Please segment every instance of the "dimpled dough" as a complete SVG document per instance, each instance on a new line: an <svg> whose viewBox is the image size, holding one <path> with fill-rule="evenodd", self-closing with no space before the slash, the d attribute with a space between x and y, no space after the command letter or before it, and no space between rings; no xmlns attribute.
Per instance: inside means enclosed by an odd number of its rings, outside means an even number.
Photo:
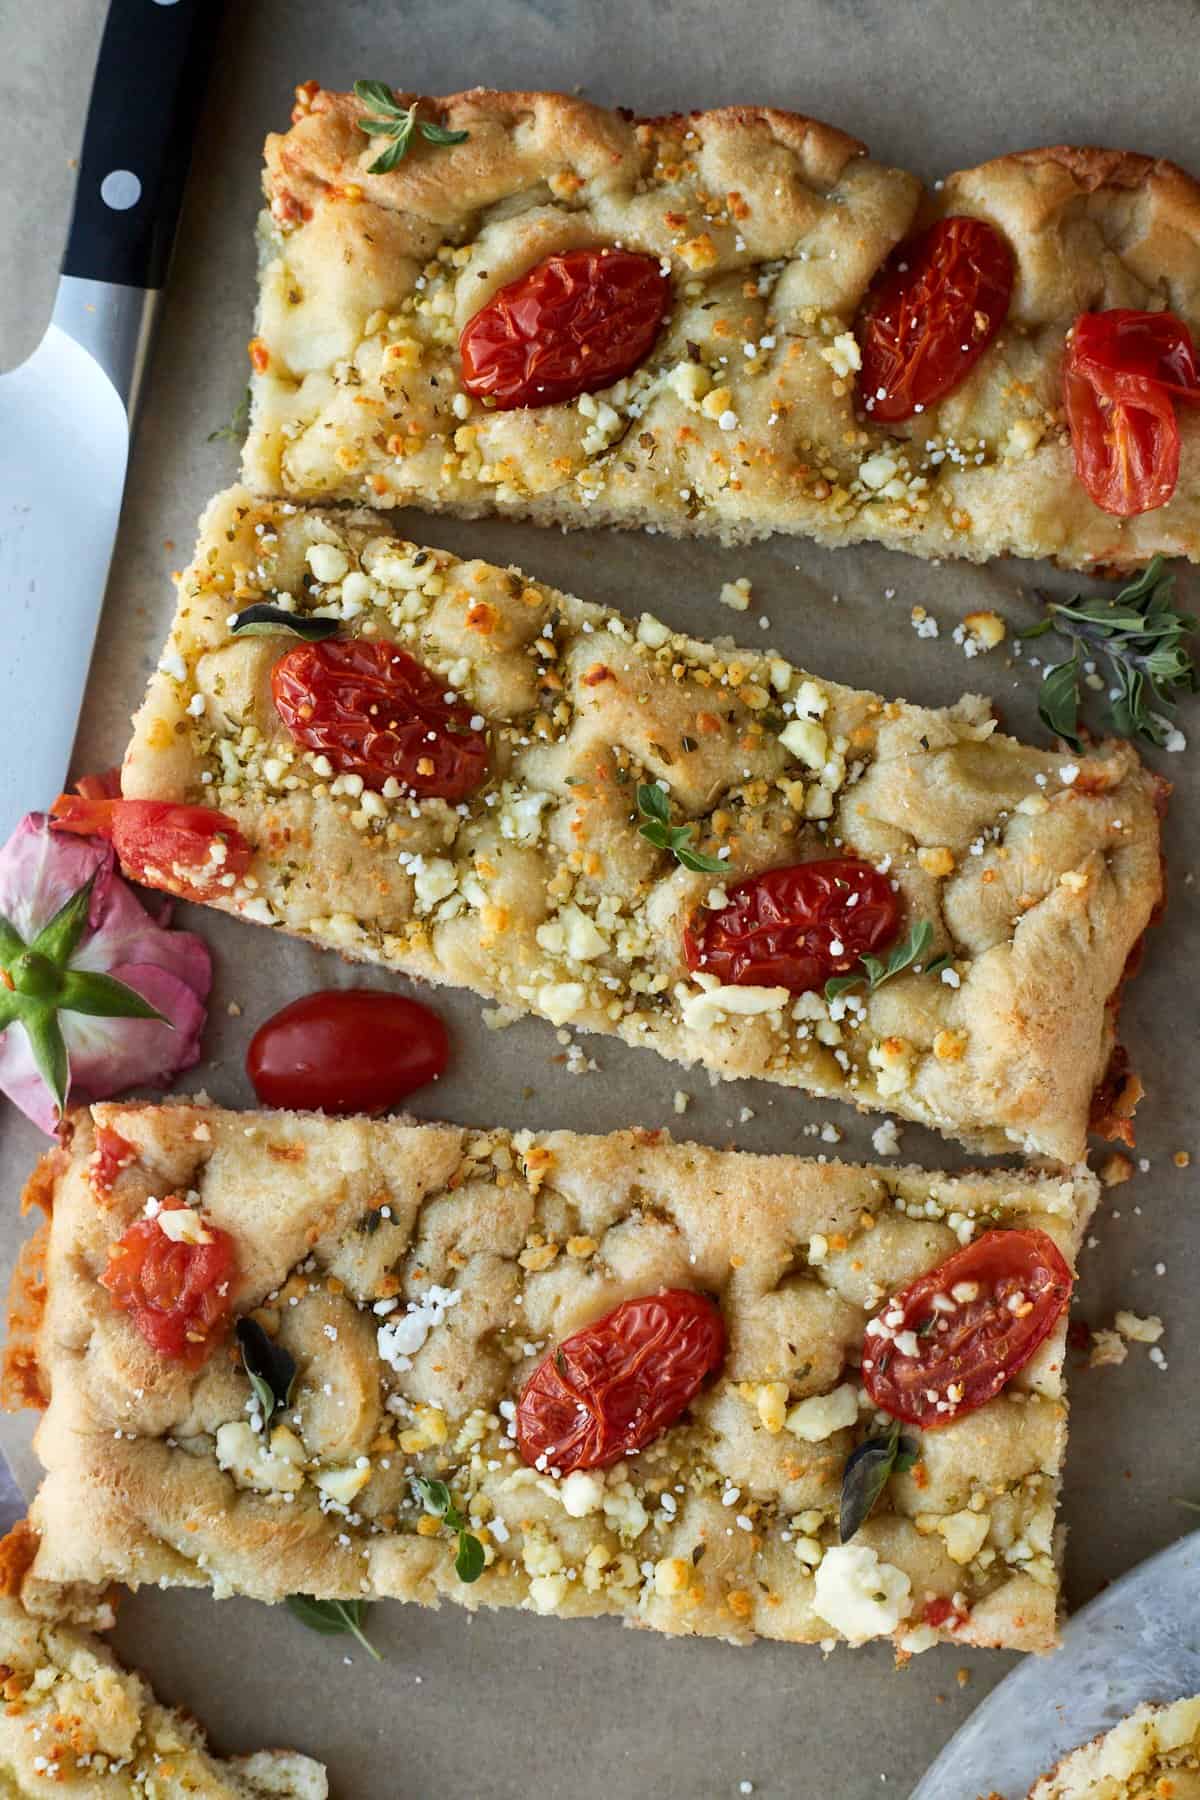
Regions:
<svg viewBox="0 0 1200 1800"><path fill-rule="evenodd" d="M1096 744L1082 757L1025 747L998 732L985 701L970 695L949 709L925 709L820 680L771 653L677 636L650 614L635 622L504 569L404 543L379 514L302 508L232 489L210 503L192 564L182 577L174 630L138 716L122 776L126 796L203 803L233 816L256 854L245 881L227 875L217 905L350 955L438 982L467 986L510 1009L626 1040L731 1077L752 1075L921 1121L977 1147L1047 1154L1069 1164L1083 1156L1092 1098L1110 1063L1119 984L1161 894L1158 811L1164 791L1124 741ZM295 640L231 635L231 622L245 606L264 601L336 617L342 634L394 640L438 673L490 728L493 754L486 784L460 804L408 799L394 780L375 793L292 740L271 702L270 670ZM859 855L887 873L902 899L901 933L923 918L934 926L929 955L953 957L944 975L909 972L828 1006L820 994L724 986L685 967L682 927L694 909L720 905L736 877L833 853ZM635 795L641 781L665 783L673 820L696 824L695 846L727 863L717 875L690 872L638 834Z"/></svg>
<svg viewBox="0 0 1200 1800"><path fill-rule="evenodd" d="M1200 1697L1191 1697L1163 1706L1145 1704L1109 1731L1063 1758L1057 1767L1034 1785L1028 1800L1200 1800Z"/></svg>
<svg viewBox="0 0 1200 1800"><path fill-rule="evenodd" d="M673 1633L810 1641L889 1635L904 1654L952 1633L957 1642L1043 1650L1055 1643L1061 1535L1054 1520L1066 1435L1063 1318L1031 1362L985 1407L921 1438L921 1455L845 1550L836 1545L841 1473L853 1444L879 1426L856 1381L864 1327L897 1281L937 1265L983 1229L1037 1226L1073 1261L1097 1191L1093 1180L1016 1172L954 1177L714 1151L649 1132L539 1135L296 1114L232 1114L201 1105L103 1105L72 1115L67 1149L49 1152L31 1191L52 1208L47 1241L35 1249L46 1287L30 1319L27 1281L8 1370L46 1411L36 1441L46 1474L30 1516L39 1543L21 1593L32 1612L102 1617L108 1582L203 1585L277 1602L292 1592L525 1608L572 1617L604 1613ZM666 1285L703 1289L720 1302L728 1337L727 1361L680 1419L608 1473L556 1474L521 1463L512 1438L514 1406L530 1373L555 1344L624 1300ZM239 1270L233 1305L285 1340L298 1365L285 1446L230 1459L229 1431L249 1433L249 1385L228 1342L196 1372L158 1357L98 1283L112 1245L153 1200L174 1192L235 1239ZM410 1481L417 1474L446 1481L485 1547L488 1567L474 1586L456 1578L453 1536L425 1517ZM97 1124L118 1133L133 1153L109 1191L97 1191L90 1176ZM956 1608L949 1626L922 1618L937 1599Z"/></svg>
<svg viewBox="0 0 1200 1800"><path fill-rule="evenodd" d="M468 516L500 511L560 525L615 524L744 541L783 530L834 544L873 540L933 557L1050 556L1071 567L1139 567L1157 552L1200 558L1200 410L1178 408L1183 453L1177 492L1165 507L1122 521L1094 506L1076 477L1062 408L1061 367L1066 333L1081 310L1168 308L1200 328L1200 189L1177 166L1130 153L1060 147L1011 155L954 175L925 197L915 176L872 162L859 142L816 120L753 106L636 121L567 95L470 92L424 104L426 114L470 135L461 146L431 146L418 136L392 172L369 173L383 143L358 130L362 102L310 86L299 90L292 129L267 138L261 288L245 478L260 491L303 499L433 507ZM594 397L530 409L491 411L462 389L457 337L497 289L553 253L614 244L657 257L673 280L673 305L653 350L630 375ZM1008 320L966 380L920 415L887 429L857 403L855 319L872 278L892 248L912 230L950 213L984 218L1004 234L1017 271Z"/></svg>

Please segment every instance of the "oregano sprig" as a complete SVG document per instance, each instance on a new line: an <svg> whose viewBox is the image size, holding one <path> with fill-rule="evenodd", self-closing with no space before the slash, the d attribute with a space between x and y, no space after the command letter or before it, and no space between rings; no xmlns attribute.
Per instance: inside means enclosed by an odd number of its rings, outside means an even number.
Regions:
<svg viewBox="0 0 1200 1800"><path fill-rule="evenodd" d="M298 1594L287 1597L286 1604L288 1610L308 1628L322 1635L352 1635L375 1661L381 1662L383 1658L366 1636L363 1628L367 1607L363 1600L320 1600L308 1595Z"/></svg>
<svg viewBox="0 0 1200 1800"><path fill-rule="evenodd" d="M242 609L230 627L231 635L238 637L274 635L288 635L310 643L319 642L336 634L341 627L341 619L331 615L315 613L306 614L292 613L268 603L256 603Z"/></svg>
<svg viewBox="0 0 1200 1800"><path fill-rule="evenodd" d="M637 789L637 808L642 822L639 826L640 835L650 843L671 853L682 866L694 872L728 872L728 862L705 855L691 848L696 829L694 825L673 826L670 821L669 799L658 783L641 783Z"/></svg>
<svg viewBox="0 0 1200 1800"><path fill-rule="evenodd" d="M892 1475L905 1473L913 1467L920 1454L918 1442L902 1435L900 1420L894 1420L887 1431L862 1441L848 1458L843 1474L839 1516L839 1537L843 1544L851 1540L872 1512Z"/></svg>
<svg viewBox="0 0 1200 1800"><path fill-rule="evenodd" d="M1081 685L1085 661L1103 661L1109 669L1111 727L1125 737L1141 736L1161 747L1170 732L1176 693L1197 691L1197 673L1186 640L1197 624L1195 617L1172 609L1175 575L1157 555L1140 575L1113 596L1076 596L1064 602L1042 597L1047 616L1019 635L1029 640L1054 632L1072 645L1071 657L1045 671L1039 695L1039 714L1046 727L1078 750Z"/></svg>
<svg viewBox="0 0 1200 1800"><path fill-rule="evenodd" d="M414 1476L414 1486L427 1514L441 1520L459 1536L454 1566L459 1579L465 1583L474 1583L484 1571L485 1559L483 1544L469 1530L466 1520L454 1505L448 1485L440 1481L420 1476Z"/></svg>
<svg viewBox="0 0 1200 1800"><path fill-rule="evenodd" d="M430 121L416 118L419 100L406 109L397 105L391 89L382 82L361 80L354 83L355 96L374 111L356 120L357 127L367 135L388 140L386 148L369 167L369 173L385 173L394 169L407 153L416 128L424 139L434 145L453 145L468 141L469 132L455 131Z"/></svg>
<svg viewBox="0 0 1200 1800"><path fill-rule="evenodd" d="M933 925L927 919L914 923L907 935L894 946L885 961L867 953L860 956L861 969L827 980L824 990L825 1000L831 1000L865 982L870 992L920 960L933 938ZM922 968L922 973L937 973L953 959L944 953Z"/></svg>
<svg viewBox="0 0 1200 1800"><path fill-rule="evenodd" d="M262 1413L262 1429L264 1437L268 1436L276 1413L285 1410L290 1403L297 1370L295 1361L288 1351L273 1339L256 1320L246 1315L237 1321L236 1332L244 1369Z"/></svg>
<svg viewBox="0 0 1200 1800"><path fill-rule="evenodd" d="M243 440L248 432L251 400L251 388L247 385L232 414L228 423L211 431L207 436L206 442L211 442L226 439L236 442Z"/></svg>

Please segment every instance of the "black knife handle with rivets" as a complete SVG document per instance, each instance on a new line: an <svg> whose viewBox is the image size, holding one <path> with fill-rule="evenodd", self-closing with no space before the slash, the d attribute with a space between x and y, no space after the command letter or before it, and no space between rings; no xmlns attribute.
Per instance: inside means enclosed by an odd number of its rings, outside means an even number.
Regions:
<svg viewBox="0 0 1200 1800"><path fill-rule="evenodd" d="M219 0L112 0L100 48L83 141L73 213L62 268L64 276L152 290L164 282L179 215L197 121L218 36L222 7Z"/></svg>

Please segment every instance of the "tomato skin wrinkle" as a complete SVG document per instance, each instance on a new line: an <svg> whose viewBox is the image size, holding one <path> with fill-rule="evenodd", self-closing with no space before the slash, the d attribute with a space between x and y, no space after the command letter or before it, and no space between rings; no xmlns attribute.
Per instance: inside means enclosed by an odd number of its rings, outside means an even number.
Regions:
<svg viewBox="0 0 1200 1800"><path fill-rule="evenodd" d="M995 228L979 219L956 216L938 221L926 231L896 247L876 277L860 315L859 332L862 361L858 385L862 407L873 420L885 423L901 422L933 404L959 386L994 339L1007 317L1014 276L1013 257L1005 240Z"/></svg>
<svg viewBox="0 0 1200 1800"><path fill-rule="evenodd" d="M941 1428L992 1400L1032 1357L1052 1331L1070 1299L1075 1278L1053 1239L1038 1229L990 1230L887 1300L866 1329L861 1366L862 1381L873 1403L891 1416L929 1430ZM900 1349L898 1338L913 1333L915 1348ZM976 1287L974 1296L962 1284Z"/></svg>
<svg viewBox="0 0 1200 1800"><path fill-rule="evenodd" d="M293 1001L263 1023L253 1037L246 1058L247 1071L260 1103L273 1108L323 1111L330 1114L373 1114L389 1110L410 1093L438 1077L445 1069L449 1054L448 1036L440 1016L416 1000L375 989L322 990Z"/></svg>
<svg viewBox="0 0 1200 1800"><path fill-rule="evenodd" d="M696 910L684 928L684 952L689 969L713 975L724 985L781 986L796 994L820 988L831 975L851 970L864 952L873 952L896 938L901 906L889 880L866 861L845 857L820 859L763 872L730 886L726 906L716 911Z"/></svg>
<svg viewBox="0 0 1200 1800"><path fill-rule="evenodd" d="M380 789L391 777L416 798L464 799L485 781L490 761L486 730L470 722L476 716L469 704L446 700L447 683L393 642L358 639L331 639L295 647L274 664L271 681L275 708L295 742L326 755L339 773L360 775L366 785Z"/></svg>
<svg viewBox="0 0 1200 1800"><path fill-rule="evenodd" d="M672 287L657 258L626 250L577 250L550 256L501 289L468 321L460 336L462 379L467 392L502 411L561 403L612 385L638 365L653 347L670 303Z"/></svg>
<svg viewBox="0 0 1200 1800"><path fill-rule="evenodd" d="M79 834L107 837L125 873L134 880L196 899L218 899L249 868L253 852L233 819L214 809L202 806L149 800L87 797L62 794L54 802L50 812L56 828Z"/></svg>
<svg viewBox="0 0 1200 1800"><path fill-rule="evenodd" d="M199 1244L173 1241L162 1231L158 1216L138 1219L111 1248L107 1265L99 1280L148 1344L165 1357L197 1367L207 1358L230 1315L238 1265L233 1240L228 1233L206 1221L210 1242ZM185 1203L175 1195L163 1200L160 1212L183 1208Z"/></svg>
<svg viewBox="0 0 1200 1800"><path fill-rule="evenodd" d="M647 1445L678 1418L725 1357L726 1335L722 1312L712 1299L690 1290L674 1289L628 1300L564 1340L535 1370L523 1389L516 1413L517 1447L525 1463L564 1475L576 1469L606 1468Z"/></svg>
<svg viewBox="0 0 1200 1800"><path fill-rule="evenodd" d="M1187 326L1173 314L1116 308L1078 316L1073 326L1063 364L1064 398L1077 476L1094 503L1112 516L1129 517L1166 505L1178 485L1180 438L1175 405L1200 405L1200 383L1193 340Z"/></svg>

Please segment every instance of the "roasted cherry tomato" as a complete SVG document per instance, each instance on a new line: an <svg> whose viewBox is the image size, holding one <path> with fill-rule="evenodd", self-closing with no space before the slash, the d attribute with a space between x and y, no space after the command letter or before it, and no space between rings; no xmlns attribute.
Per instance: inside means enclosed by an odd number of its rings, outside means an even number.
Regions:
<svg viewBox="0 0 1200 1800"><path fill-rule="evenodd" d="M1108 513L1125 518L1163 505L1172 497L1179 477L1180 440L1175 403L1200 404L1200 382L1192 337L1186 325L1171 313L1113 309L1076 318L1064 361L1064 393L1077 473L1091 500Z"/></svg>
<svg viewBox="0 0 1200 1800"><path fill-rule="evenodd" d="M89 1162L89 1179L94 1191L100 1195L108 1195L119 1173L136 1160L136 1149L116 1131L105 1125L99 1125L95 1133L95 1147Z"/></svg>
<svg viewBox="0 0 1200 1800"><path fill-rule="evenodd" d="M233 820L212 808L148 800L88 798L65 794L58 797L50 810L56 827L81 834L108 837L124 871L134 880L190 898L213 899L228 891L249 866L253 852Z"/></svg>
<svg viewBox="0 0 1200 1800"><path fill-rule="evenodd" d="M861 1366L863 1384L875 1405L895 1417L930 1431L986 1404L1018 1373L1052 1331L1070 1298L1073 1274L1053 1240L1039 1229L990 1230L890 1298L866 1327Z"/></svg>
<svg viewBox="0 0 1200 1800"><path fill-rule="evenodd" d="M268 1106L342 1114L383 1112L442 1073L448 1060L448 1039L442 1020L426 1006L406 997L373 990L325 990L297 999L271 1017L255 1032L245 1064L259 1100Z"/></svg>
<svg viewBox="0 0 1200 1800"><path fill-rule="evenodd" d="M917 237L900 244L885 263L868 296L859 324L862 365L859 381L864 409L876 420L887 423L902 421L924 410L960 385L998 332L1007 315L1013 280L1013 259L1004 238L990 225L972 217L945 218Z"/></svg>
<svg viewBox="0 0 1200 1800"><path fill-rule="evenodd" d="M194 1367L203 1362L216 1341L232 1308L231 1290L238 1272L233 1240L228 1233L209 1223L201 1225L207 1242L174 1241L159 1223L163 1213L187 1208L179 1196L165 1198L157 1217L138 1219L111 1248L108 1263L99 1280L122 1310L129 1312L138 1331L156 1351Z"/></svg>
<svg viewBox="0 0 1200 1800"><path fill-rule="evenodd" d="M684 949L688 968L715 976L723 985L782 986L796 994L821 987L830 976L851 970L864 952L873 952L897 936L900 902L887 878L866 862L852 858L829 858L775 869L747 878L728 889L728 904L717 911L696 911L684 929Z"/></svg>
<svg viewBox="0 0 1200 1800"><path fill-rule="evenodd" d="M460 336L463 385L469 393L503 410L559 403L610 386L636 367L653 347L670 301L671 287L656 258L626 250L575 250L548 258L502 288L468 322Z"/></svg>
<svg viewBox="0 0 1200 1800"><path fill-rule="evenodd" d="M641 1449L677 1419L725 1357L726 1332L720 1308L706 1296L687 1290L667 1290L624 1302L603 1317L564 1340L537 1368L522 1391L516 1414L518 1448L526 1463L565 1474L579 1468L604 1468Z"/></svg>
<svg viewBox="0 0 1200 1800"><path fill-rule="evenodd" d="M358 775L374 789L394 777L410 795L458 801L478 787L486 777L489 758L486 734L467 705L446 700L447 684L394 643L360 639L335 639L299 646L282 657L271 673L275 707L295 741L325 754L340 773Z"/></svg>

